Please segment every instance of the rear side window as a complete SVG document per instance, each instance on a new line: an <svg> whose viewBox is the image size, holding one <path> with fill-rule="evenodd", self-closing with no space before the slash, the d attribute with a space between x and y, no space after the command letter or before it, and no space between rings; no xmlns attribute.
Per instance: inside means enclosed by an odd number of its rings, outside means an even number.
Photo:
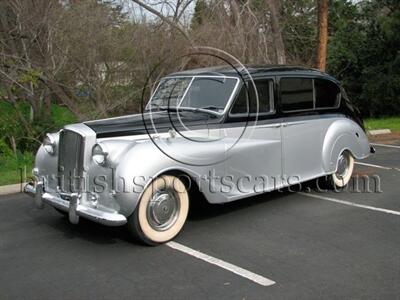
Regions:
<svg viewBox="0 0 400 300"><path fill-rule="evenodd" d="M314 109L314 104L313 81L311 78L284 78L280 80L280 85L282 108L283 111L292 111Z"/></svg>
<svg viewBox="0 0 400 300"><path fill-rule="evenodd" d="M249 106L250 108L250 113L268 113L272 111L271 104L272 80L263 79L261 80L253 80L257 90L259 107L257 111L257 101L256 92L252 83L247 83L246 86L243 85L240 91L233 107L232 106L231 114L249 114Z"/></svg>
<svg viewBox="0 0 400 300"><path fill-rule="evenodd" d="M330 81L321 79L315 79L314 82L316 97L316 108L331 108L336 107L339 105L340 97L340 88L334 83Z"/></svg>

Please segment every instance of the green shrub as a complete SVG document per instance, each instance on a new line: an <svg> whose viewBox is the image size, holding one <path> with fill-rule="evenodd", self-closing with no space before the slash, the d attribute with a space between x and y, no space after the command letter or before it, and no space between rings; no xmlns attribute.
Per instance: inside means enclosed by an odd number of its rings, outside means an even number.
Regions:
<svg viewBox="0 0 400 300"><path fill-rule="evenodd" d="M19 101L16 107L4 101L0 101L0 185L7 184L16 183L21 180L21 170L26 170L29 176L34 163L34 156L44 136L48 132L54 132L60 129L67 124L74 123L77 121L73 114L67 108L54 104L51 107L50 117L37 120L30 122L29 113L30 115L30 108L28 103L23 101ZM24 118L28 127L22 125L21 117ZM16 154L12 149L12 142L15 142L16 150Z"/></svg>
<svg viewBox="0 0 400 300"><path fill-rule="evenodd" d="M34 164L34 154L30 152L24 152L26 153L17 152L15 155L13 152L8 146L4 140L0 139L0 185L11 184L20 182L21 180L25 180L25 176L31 176L31 170Z"/></svg>
<svg viewBox="0 0 400 300"><path fill-rule="evenodd" d="M14 155L13 152L6 143L3 139L0 139L0 161L5 158L12 157Z"/></svg>
<svg viewBox="0 0 400 300"><path fill-rule="evenodd" d="M30 121L30 107L28 103L20 100L15 108L9 103L2 101L0 103L0 137L11 149L11 139L15 139L16 147L21 153L28 152L35 152L43 139L44 135L48 132L55 132L62 128L64 125L76 122L76 117L66 108L52 103L50 116ZM25 119L27 126L23 126L21 117Z"/></svg>
<svg viewBox="0 0 400 300"><path fill-rule="evenodd" d="M51 109L51 123L49 127L49 129L57 130L61 129L64 125L74 123L78 122L77 121L77 120L73 113L68 110L67 108L54 104L52 104Z"/></svg>

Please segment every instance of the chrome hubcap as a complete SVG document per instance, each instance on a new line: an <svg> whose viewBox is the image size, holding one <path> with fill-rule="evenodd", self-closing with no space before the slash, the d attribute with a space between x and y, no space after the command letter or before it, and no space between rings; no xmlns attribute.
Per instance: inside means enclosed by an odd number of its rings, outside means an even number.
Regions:
<svg viewBox="0 0 400 300"><path fill-rule="evenodd" d="M338 162L338 166L336 174L338 178L343 178L347 175L349 164L349 160L348 155L345 154L347 153L342 153L339 158Z"/></svg>
<svg viewBox="0 0 400 300"><path fill-rule="evenodd" d="M157 191L153 196L148 205L147 210L147 218L152 228L158 231L164 231L170 228L175 222L178 216L179 208L179 202L176 197L173 191L163 190L165 191Z"/></svg>

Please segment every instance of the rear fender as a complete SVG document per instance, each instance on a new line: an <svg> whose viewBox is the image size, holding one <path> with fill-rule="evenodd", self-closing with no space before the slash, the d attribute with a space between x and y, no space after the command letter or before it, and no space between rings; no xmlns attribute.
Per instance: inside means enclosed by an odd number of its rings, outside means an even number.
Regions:
<svg viewBox="0 0 400 300"><path fill-rule="evenodd" d="M334 173L336 171L338 158L341 153L346 150L350 151L354 158L359 159L363 159L369 156L370 150L370 145L367 137L363 129L355 122L349 119L342 119L336 121L331 124L326 133L323 144L322 158L324 171L328 174Z"/></svg>

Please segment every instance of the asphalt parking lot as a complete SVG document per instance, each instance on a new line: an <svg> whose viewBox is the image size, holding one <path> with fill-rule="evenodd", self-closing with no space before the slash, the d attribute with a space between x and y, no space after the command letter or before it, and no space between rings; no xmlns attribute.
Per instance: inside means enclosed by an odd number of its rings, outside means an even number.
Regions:
<svg viewBox="0 0 400 300"><path fill-rule="evenodd" d="M320 193L315 191L298 193L276 192L225 205L210 206L190 218L183 232L173 244L156 247L146 247L133 242L124 228L110 228L84 221L75 227L51 207L41 210L35 209L32 200L23 194L0 197L0 299L101 299L120 298L141 299L145 298L240 299L400 299L400 146L400 141L393 141L394 147L376 146L377 154L356 165L355 175L379 176L381 193L351 191Z"/></svg>

